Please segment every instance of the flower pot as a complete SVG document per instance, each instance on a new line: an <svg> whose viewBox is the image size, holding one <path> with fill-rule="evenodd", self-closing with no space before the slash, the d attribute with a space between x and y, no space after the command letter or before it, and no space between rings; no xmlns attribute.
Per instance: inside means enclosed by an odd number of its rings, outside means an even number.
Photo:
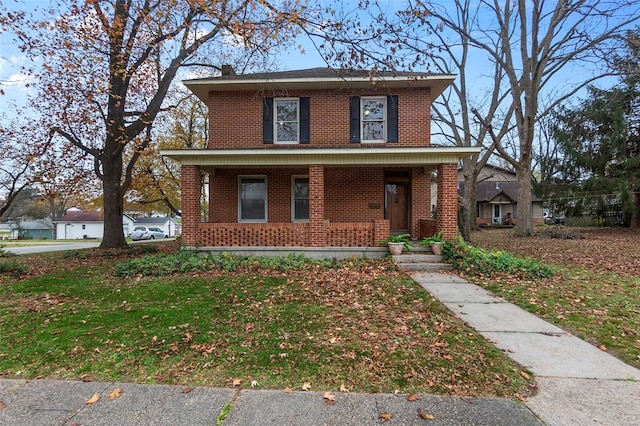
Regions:
<svg viewBox="0 0 640 426"><path fill-rule="evenodd" d="M401 242L397 243L392 242L388 242L387 244L391 255L400 255L402 252L404 247L404 243Z"/></svg>
<svg viewBox="0 0 640 426"><path fill-rule="evenodd" d="M442 253L442 243L440 242L435 242L431 244L431 249L433 254L436 255L441 255Z"/></svg>

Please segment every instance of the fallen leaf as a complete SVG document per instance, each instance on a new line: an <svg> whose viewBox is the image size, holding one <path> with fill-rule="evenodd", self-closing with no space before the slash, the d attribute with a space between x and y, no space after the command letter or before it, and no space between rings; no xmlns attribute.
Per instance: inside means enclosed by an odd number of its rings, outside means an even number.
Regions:
<svg viewBox="0 0 640 426"><path fill-rule="evenodd" d="M6 404L4 402L0 401L0 410L2 410L6 408Z"/></svg>
<svg viewBox="0 0 640 426"><path fill-rule="evenodd" d="M257 380L252 380L251 383L251 387L254 388L258 386L258 384Z"/></svg>
<svg viewBox="0 0 640 426"><path fill-rule="evenodd" d="M349 391L349 389L343 384L341 384L339 391L344 393L348 393Z"/></svg>
<svg viewBox="0 0 640 426"><path fill-rule="evenodd" d="M518 398L521 402L525 402L527 401L526 397L518 393L515 394L516 398Z"/></svg>
<svg viewBox="0 0 640 426"><path fill-rule="evenodd" d="M122 388L120 387L118 387L112 391L108 396L109 399L116 399L120 397L122 392Z"/></svg>
<svg viewBox="0 0 640 426"><path fill-rule="evenodd" d="M100 398L99 394L98 393L94 393L92 397L88 400L86 402L87 405L93 404L99 400Z"/></svg>
<svg viewBox="0 0 640 426"><path fill-rule="evenodd" d="M170 346L170 350L175 353L177 353L179 351L179 347L178 347L177 343L172 343Z"/></svg>
<svg viewBox="0 0 640 426"><path fill-rule="evenodd" d="M381 413L379 416L380 419L383 419L383 421L388 421L392 419L393 418L393 414L391 413Z"/></svg>
<svg viewBox="0 0 640 426"><path fill-rule="evenodd" d="M242 379L236 378L234 378L233 381L233 387L238 387L242 385Z"/></svg>
<svg viewBox="0 0 640 426"><path fill-rule="evenodd" d="M329 405L334 405L335 403L335 396L333 395L329 392L325 392L323 396L324 399L326 404Z"/></svg>
<svg viewBox="0 0 640 426"><path fill-rule="evenodd" d="M414 401L419 400L419 395L416 393L412 393L407 396L407 401Z"/></svg>
<svg viewBox="0 0 640 426"><path fill-rule="evenodd" d="M398 395L400 392L400 390L398 389L394 390L393 393L394 395Z"/></svg>
<svg viewBox="0 0 640 426"><path fill-rule="evenodd" d="M527 380L530 380L531 378L531 376L527 373L525 371L521 371L520 374L521 376Z"/></svg>
<svg viewBox="0 0 640 426"><path fill-rule="evenodd" d="M599 348L600 349L604 351L607 351L608 349L606 345L604 344L602 344L598 346Z"/></svg>
<svg viewBox="0 0 640 426"><path fill-rule="evenodd" d="M280 353L279 356L281 359L286 358L288 357L288 353Z"/></svg>
<svg viewBox="0 0 640 426"><path fill-rule="evenodd" d="M418 409L418 413L421 418L427 420L435 420L435 416L432 414L423 412L421 409Z"/></svg>
<svg viewBox="0 0 640 426"><path fill-rule="evenodd" d="M90 376L83 376L82 379L83 382L93 382L94 380L94 378Z"/></svg>
<svg viewBox="0 0 640 426"><path fill-rule="evenodd" d="M194 387L185 387L184 389L183 387L182 393L185 394L183 393L188 393L195 389Z"/></svg>
<svg viewBox="0 0 640 426"><path fill-rule="evenodd" d="M288 388L284 388L283 391L285 393L289 393L287 394L293 393L293 390L291 388L287 387Z"/></svg>
<svg viewBox="0 0 640 426"><path fill-rule="evenodd" d="M302 386L302 390L305 391L309 391L311 388L311 383L309 382L304 382Z"/></svg>

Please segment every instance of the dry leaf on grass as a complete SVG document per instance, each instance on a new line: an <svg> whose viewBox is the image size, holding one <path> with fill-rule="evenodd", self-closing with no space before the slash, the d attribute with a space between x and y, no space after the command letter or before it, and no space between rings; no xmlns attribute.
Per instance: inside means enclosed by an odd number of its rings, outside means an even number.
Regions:
<svg viewBox="0 0 640 426"><path fill-rule="evenodd" d="M117 388L110 393L109 392L108 398L111 399L116 399L120 397L122 392L122 388L121 387L117 387Z"/></svg>
<svg viewBox="0 0 640 426"><path fill-rule="evenodd" d="M92 397L88 400L86 402L87 405L93 404L99 400L100 398L99 394L97 393L98 392L94 393Z"/></svg>
<svg viewBox="0 0 640 426"><path fill-rule="evenodd" d="M304 382L301 389L304 391L309 391L311 388L311 383L309 382Z"/></svg>
<svg viewBox="0 0 640 426"><path fill-rule="evenodd" d="M236 378L234 378L233 381L233 387L238 387L242 385L242 379Z"/></svg>
<svg viewBox="0 0 640 426"><path fill-rule="evenodd" d="M343 393L348 393L349 391L349 389L343 384L341 384L339 391Z"/></svg>
<svg viewBox="0 0 640 426"><path fill-rule="evenodd" d="M527 373L525 371L521 371L520 374L521 376L527 380L530 380L531 378L531 376Z"/></svg>
<svg viewBox="0 0 640 426"><path fill-rule="evenodd" d="M288 388L284 388L283 391L284 393L288 393L289 394L293 393L293 390L291 388L287 387Z"/></svg>

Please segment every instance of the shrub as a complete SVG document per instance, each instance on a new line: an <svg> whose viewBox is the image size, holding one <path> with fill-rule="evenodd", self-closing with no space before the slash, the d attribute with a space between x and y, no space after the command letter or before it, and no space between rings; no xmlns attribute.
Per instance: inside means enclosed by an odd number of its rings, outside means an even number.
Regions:
<svg viewBox="0 0 640 426"><path fill-rule="evenodd" d="M497 251L490 251L469 245L460 240L453 242L445 242L443 245L443 258L456 269L471 275L490 275L494 273L504 273L516 275L529 279L538 278L546 278L554 275L554 270L548 266L527 258L519 258L507 252Z"/></svg>
<svg viewBox="0 0 640 426"><path fill-rule="evenodd" d="M118 265L115 272L116 276L132 276L136 275L151 276L159 276L177 273L201 272L218 269L227 272L233 272L243 268L252 268L286 270L298 270L307 268L312 265L323 267L332 267L336 266L336 261L323 259L310 259L303 255L297 255L291 254L285 257L264 257L252 258L224 253L212 256L188 251L181 251L176 253L149 255L122 262Z"/></svg>
<svg viewBox="0 0 640 426"><path fill-rule="evenodd" d="M5 245L0 245L0 258L3 258L16 256L16 254L12 252L8 251L4 249Z"/></svg>
<svg viewBox="0 0 640 426"><path fill-rule="evenodd" d="M27 270L25 266L18 263L14 261L9 261L5 262L0 262L0 273L6 273L10 274L15 277L18 277L25 274Z"/></svg>

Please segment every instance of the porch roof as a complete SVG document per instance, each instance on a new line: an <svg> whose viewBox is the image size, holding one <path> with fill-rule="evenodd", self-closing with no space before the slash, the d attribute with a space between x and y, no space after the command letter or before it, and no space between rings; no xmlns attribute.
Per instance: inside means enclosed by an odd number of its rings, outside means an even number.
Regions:
<svg viewBox="0 0 640 426"><path fill-rule="evenodd" d="M319 165L339 167L348 166L426 167L449 163L456 163L461 159L480 152L480 147L396 147L364 148L294 148L257 149L201 150L161 150L160 154L184 165L190 165L219 168L254 167L305 167L311 165Z"/></svg>

